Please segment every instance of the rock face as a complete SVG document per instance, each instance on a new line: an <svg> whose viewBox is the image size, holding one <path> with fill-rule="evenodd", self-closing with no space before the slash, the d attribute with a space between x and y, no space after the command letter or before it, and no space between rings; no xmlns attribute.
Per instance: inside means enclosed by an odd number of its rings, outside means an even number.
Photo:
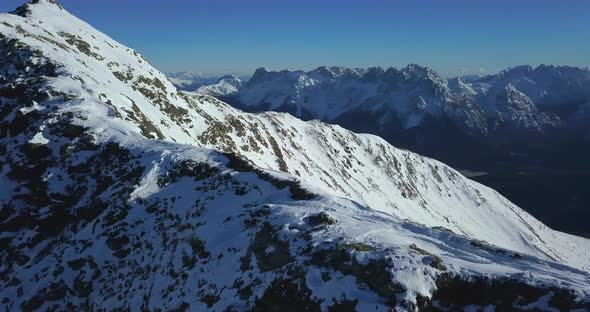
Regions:
<svg viewBox="0 0 590 312"><path fill-rule="evenodd" d="M0 195L0 303L9 310L160 310L267 311L286 310L339 311L434 310L495 306L499 309L589 308L590 240L553 231L490 189L465 178L442 163L393 147L376 136L356 134L337 126L303 121L282 113L247 114L209 96L181 93L140 55L69 14L52 0L38 0L0 17L0 185L3 191ZM316 73L328 77L355 75L359 72L329 70Z"/></svg>

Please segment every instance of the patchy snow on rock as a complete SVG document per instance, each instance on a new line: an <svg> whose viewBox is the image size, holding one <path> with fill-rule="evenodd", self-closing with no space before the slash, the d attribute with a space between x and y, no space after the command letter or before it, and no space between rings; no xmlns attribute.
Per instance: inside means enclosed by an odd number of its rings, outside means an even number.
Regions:
<svg viewBox="0 0 590 312"><path fill-rule="evenodd" d="M34 144L45 144L49 143L49 140L44 137L42 132L38 132L32 139L28 141L29 143Z"/></svg>
<svg viewBox="0 0 590 312"><path fill-rule="evenodd" d="M2 53L0 90L23 90L2 93L3 110L0 185L8 190L0 195L1 257L0 302L9 310L163 310L230 311L287 309L324 311L344 309L364 311L494 308L499 310L532 304L548 308L588 308L590 276L590 241L550 229L493 190L468 179L443 163L394 147L375 135L359 134L317 121L306 122L284 113L247 114L207 95L180 92L139 54L99 32L51 0L35 0L10 14L0 14L0 48ZM357 75L363 72L328 67L304 79L294 74L299 89L315 84L314 79L332 80ZM411 66L400 75L438 80L432 72ZM44 109L21 111L35 102ZM469 291L487 293L486 297L468 296Z"/></svg>

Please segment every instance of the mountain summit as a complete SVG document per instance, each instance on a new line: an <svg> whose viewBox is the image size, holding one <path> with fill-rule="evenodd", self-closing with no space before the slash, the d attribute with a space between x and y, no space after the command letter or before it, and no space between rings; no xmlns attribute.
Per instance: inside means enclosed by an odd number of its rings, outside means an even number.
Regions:
<svg viewBox="0 0 590 312"><path fill-rule="evenodd" d="M473 308L520 309L570 309L590 307L590 241L551 230L494 191L468 179L442 163L392 146L377 136L356 134L340 127L315 121L305 122L282 113L247 114L207 95L181 93L137 52L107 37L49 0L39 0L18 9L17 14L0 14L0 186L0 245L0 303L9 310L85 310L340 311L437 310ZM437 78L421 73L419 79L428 89Z"/></svg>

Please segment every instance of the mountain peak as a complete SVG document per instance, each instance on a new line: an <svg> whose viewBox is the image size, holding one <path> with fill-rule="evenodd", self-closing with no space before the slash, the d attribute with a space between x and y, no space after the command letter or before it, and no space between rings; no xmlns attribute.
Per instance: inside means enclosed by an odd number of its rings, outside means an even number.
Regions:
<svg viewBox="0 0 590 312"><path fill-rule="evenodd" d="M0 99L3 104L0 130L0 183L5 191L0 195L0 226L3 230L0 269L0 298L8 310L112 310L130 307L165 310L269 310L277 302L295 303L294 310L331 310L330 303L380 311L414 309L417 302L461 308L480 301L457 302L446 294L475 285L482 294L509 283L490 284L503 278L520 283L508 290L515 297L498 299L512 307L522 293L535 289L535 301L557 294L543 285L564 287L558 301L572 289L583 299L590 297L587 287L590 242L552 231L493 191L467 179L443 163L395 148L376 136L359 134L321 122L304 122L286 114L247 114L206 96L178 92L166 77L135 52L67 13L58 14L58 7L47 0L28 5L26 19L11 15L0 15L0 50L19 53L2 53L0 72ZM287 80L304 75L303 71L271 73ZM262 68L254 76L272 75ZM495 304L495 297L481 305Z"/></svg>
<svg viewBox="0 0 590 312"><path fill-rule="evenodd" d="M360 78L367 70L356 68L351 68L339 66L321 66L307 73L309 75L317 75L317 76L329 79L350 78Z"/></svg>
<svg viewBox="0 0 590 312"><path fill-rule="evenodd" d="M321 66L311 71L310 73L316 73L321 76L324 77L331 79L332 79L337 77L337 73L336 75L335 71L342 71L340 68L340 70L335 67L334 67Z"/></svg>
<svg viewBox="0 0 590 312"><path fill-rule="evenodd" d="M512 67L502 71L499 75L507 76L510 75L521 75L529 73L533 71L533 70L532 66L528 65L522 65L518 66Z"/></svg>
<svg viewBox="0 0 590 312"><path fill-rule="evenodd" d="M269 73L269 72L266 68L262 67L260 67L255 70L254 76L257 75Z"/></svg>
<svg viewBox="0 0 590 312"><path fill-rule="evenodd" d="M232 74L227 74L229 75L225 75L220 78L219 81L226 80L239 80L239 78Z"/></svg>
<svg viewBox="0 0 590 312"><path fill-rule="evenodd" d="M24 17L26 17L30 15L34 9L39 9L43 8L52 7L57 8L61 10L65 10L57 0L32 0L27 3L20 6L10 13Z"/></svg>
<svg viewBox="0 0 590 312"><path fill-rule="evenodd" d="M270 73L266 68L262 67L258 68L257 68L254 73L250 79L251 82L257 81L269 73Z"/></svg>
<svg viewBox="0 0 590 312"><path fill-rule="evenodd" d="M408 64L404 69L403 67L402 72L408 75L409 74L415 76L427 77L430 76L440 76L440 75L430 68L425 66L423 66L416 64Z"/></svg>
<svg viewBox="0 0 590 312"><path fill-rule="evenodd" d="M248 84L254 84L258 82L263 81L268 74L270 74L270 71L263 67L260 67L256 69L256 70L248 82Z"/></svg>
<svg viewBox="0 0 590 312"><path fill-rule="evenodd" d="M381 78L385 74L385 70L383 68L379 67L370 67L372 68L368 68L363 76L363 79L367 81L375 81Z"/></svg>
<svg viewBox="0 0 590 312"><path fill-rule="evenodd" d="M242 82L241 79L240 79L234 75L230 74L229 74L222 77L218 80L218 84L221 83L226 83L235 87L238 88L242 86Z"/></svg>

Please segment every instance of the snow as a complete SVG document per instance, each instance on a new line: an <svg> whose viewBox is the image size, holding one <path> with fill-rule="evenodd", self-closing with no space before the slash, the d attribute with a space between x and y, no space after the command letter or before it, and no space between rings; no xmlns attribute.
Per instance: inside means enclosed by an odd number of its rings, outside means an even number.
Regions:
<svg viewBox="0 0 590 312"><path fill-rule="evenodd" d="M255 236L255 229L243 228L248 212L266 205L270 213L267 219L289 243L291 252L297 253L302 244L298 234L310 233L312 246L319 247L338 241L363 243L377 248L374 253L355 252L359 263L366 263L375 256L394 260L393 276L407 291L401 298L412 302L417 294L431 296L438 270L423 263L427 257L408 247L413 245L441 258L448 270L457 274L518 278L535 285L557 285L571 289L584 298L590 296L590 241L550 229L493 190L468 179L444 164L392 146L378 136L354 133L337 126L315 121L305 122L288 114L276 113L247 114L207 95L178 92L171 82L134 51L118 43L46 0L41 0L26 18L8 14L0 15L0 28L1 33L40 51L50 60L61 65L59 77L45 77L47 86L75 97L67 102L34 104L40 110L51 104L59 113L77 113L76 123L87 128L99 145L115 141L133 152L144 172L138 184L133 186L125 222L136 226L127 235L156 244L156 257L141 248L135 260L143 268L148 265L154 268L149 281L135 281L131 289L136 290L151 284L149 308L162 307L168 286L177 282L168 275L170 270L182 271L182 254L192 247L184 242L173 248L162 237L169 233L158 229L170 229L170 235L182 243L193 237L201 237L207 250L218 259L199 263L204 272L190 271L185 285L198 285L201 279L216 283L223 299L213 306L216 311L225 309L237 295L232 286L236 273L227 268L240 268L241 258ZM323 282L319 267L311 267L304 277L314 295L325 298L360 298L358 309L386 310L383 300L369 290L360 288L353 277L335 273L330 282ZM187 177L163 187L157 180L170 171L174 163L187 159L211 165L237 184L252 187L241 197L228 187L215 188ZM101 268L115 257L104 245L109 232L102 221L69 233L72 242L99 237L95 247L82 250L64 243L57 248L68 262L81 254L92 255ZM229 168L228 161L220 152L239 154L271 177L300 181L304 188L319 195L312 200L294 201L287 189L278 189L252 172L238 172ZM295 82L294 92L298 110L307 110L314 102L304 102L306 92L323 81L360 74L332 68L322 74L288 73L284 79ZM349 98L338 98L320 115L333 117L350 108L351 103L375 93L377 86L369 86ZM53 280L50 275L34 283L32 277L48 265L56 268L56 259L48 257L46 261L27 267L22 276L33 293ZM183 231L175 222L161 223L157 215L148 214L141 203L150 200L168 205L166 212L190 226L191 231ZM309 232L305 218L324 211L339 222L321 230ZM80 51L63 36L63 32L74 34L90 46L91 54ZM276 276L256 268L255 273L261 285L252 296L257 296ZM184 287L185 293L176 292L175 305L198 296L196 288ZM52 137L44 136L42 126L29 142L40 144L56 144ZM141 307L143 294L138 291L124 298L130 307ZM107 310L120 306L120 299L111 295L100 304ZM412 67L402 73L439 79L430 72ZM65 182L56 181L60 170L56 169L47 178L54 188L65 188ZM281 104L287 94L275 91L268 103L273 107ZM195 199L202 200L202 215L195 217ZM254 101L269 90L254 90L250 95ZM3 296L15 297L15 287L0 291ZM419 125L420 117L412 114L408 126ZM8 186L7 173L3 168L0 186ZM481 241L490 249L474 247L473 241ZM349 81L343 88L356 88L356 82ZM515 252L524 255L525 260L514 260ZM265 253L277 252L277 248L269 245ZM56 44L39 38L51 35ZM249 283L256 278L244 274L243 279ZM69 271L64 274L70 283L74 275ZM129 72L131 78L120 79L122 72ZM106 190L102 197L117 197ZM35 254L44 246L37 246L30 254ZM0 195L0 201L10 200L8 196ZM247 303L241 303L236 309L245 309ZM130 268L125 268L121 273L128 276ZM23 240L32 233L23 231ZM200 309L210 308L200 302ZM259 266L253 256L251 264ZM323 302L324 310L330 302Z"/></svg>
<svg viewBox="0 0 590 312"><path fill-rule="evenodd" d="M58 90L76 94L84 100L65 104L64 111L82 111L90 117L83 124L94 130L98 136L106 139L114 136L125 142L141 132L137 124L127 121L132 103L140 107L141 111L163 134L166 141L225 150L228 146L203 141L199 138L211 126L210 119L224 124L231 115L249 129L259 129L265 138L274 136L288 168L288 173L296 175L310 185L328 194L348 198L373 209L431 227L445 227L455 232L505 248L509 248L542 257L552 257L584 269L589 269L590 261L580 246L588 245L587 240L577 239L551 230L491 189L464 178L457 172L441 163L393 147L379 137L355 134L337 126L314 122L307 123L285 114L268 113L258 114L246 114L211 98L192 99L189 103L184 101L165 77L134 52L93 29L85 23L68 15L56 6L42 2L28 19L32 21L44 20L43 29L53 33L76 30L78 35L104 57L102 61L74 51L62 51L32 37L22 37L6 25L0 25L1 32L17 37L24 42L43 51L48 57L60 61L69 75L50 79L51 85ZM114 76L111 69L106 64L116 62L115 70L132 69L135 81L140 76L161 80L170 103L188 111L188 122L179 124L142 94ZM262 168L280 170L273 148L259 144L260 151L240 151L241 154ZM40 35L45 32L34 22L24 22L22 17L3 14L1 18L12 24L20 24L25 31ZM233 128L226 138L239 148L256 139L257 135L251 132L241 133ZM300 80L302 85L314 85L308 78L301 78L302 73L294 72L291 78ZM70 76L86 77L83 87ZM122 115L121 119L111 117L113 107ZM107 106L100 94L105 94L112 107ZM66 40L58 37L54 40L67 44ZM441 176L439 183L433 174Z"/></svg>
<svg viewBox="0 0 590 312"><path fill-rule="evenodd" d="M216 84L202 86L198 88L195 92L201 94L207 95L215 97L229 97L237 94L242 85L241 79L231 75L222 77Z"/></svg>
<svg viewBox="0 0 590 312"><path fill-rule="evenodd" d="M141 180L140 185L136 187L136 188L131 194L131 200L135 200L138 198L144 198L148 197L153 194L157 193L160 189L157 183L160 173L158 164L154 164L146 176Z"/></svg>
<svg viewBox="0 0 590 312"><path fill-rule="evenodd" d="M445 79L431 69L412 64L400 69L392 68L387 69L373 68L366 70L321 67L309 72L284 70L279 72L258 70L250 81L238 90L233 99L240 107L245 107L250 111L272 110L289 112L300 118L309 119L315 118L328 122L341 122L354 127L348 119L357 114L368 115L381 121L375 128L368 127L367 131L385 134L379 126L386 124L398 124L408 130L422 124L420 116L428 115L436 119L442 117L449 118L457 126L470 134L486 134L499 132L503 129L541 131L570 124L569 119L579 117L582 113L562 114L550 106L563 105L581 108L580 101L590 98L590 71L578 68L565 66L540 66L534 69L529 66L522 66L503 71L498 74L480 77L461 77Z"/></svg>
<svg viewBox="0 0 590 312"><path fill-rule="evenodd" d="M27 114L34 111L38 111L44 109L44 107L39 105L37 102L33 101L32 106L26 107L22 107L20 110L22 113L26 115Z"/></svg>
<svg viewBox="0 0 590 312"><path fill-rule="evenodd" d="M49 140L44 137L42 132L38 132L30 141L29 139L29 143L34 144L41 144L45 145L45 144L49 143Z"/></svg>

